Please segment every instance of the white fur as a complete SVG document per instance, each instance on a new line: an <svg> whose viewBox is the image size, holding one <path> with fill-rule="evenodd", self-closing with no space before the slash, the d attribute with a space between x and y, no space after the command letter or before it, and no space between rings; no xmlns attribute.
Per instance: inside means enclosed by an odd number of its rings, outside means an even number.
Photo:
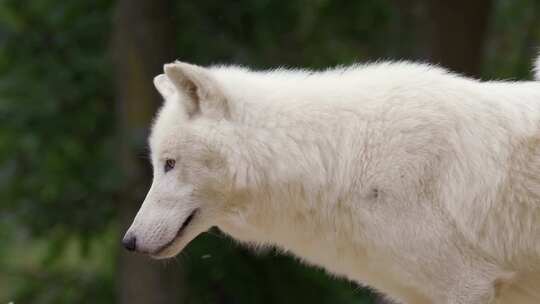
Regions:
<svg viewBox="0 0 540 304"><path fill-rule="evenodd" d="M397 301L410 304L445 303L449 304L540 303L540 84L536 82L482 82L458 76L438 67L403 62L361 65L318 72L283 70L256 72L235 66L201 67L178 62L165 66L165 75L156 76L155 84L166 100L155 122L150 140L154 170L153 184L128 234L136 236L138 249L159 258L175 255L195 237L212 226L216 226L237 240L258 246L276 246L328 271L376 289ZM165 159L176 159L176 167L166 174L163 169ZM179 233L179 228L193 210L198 210L192 222Z"/></svg>
<svg viewBox="0 0 540 304"><path fill-rule="evenodd" d="M534 76L535 80L540 80L540 56L538 57L537 57L534 63L533 72L534 70Z"/></svg>

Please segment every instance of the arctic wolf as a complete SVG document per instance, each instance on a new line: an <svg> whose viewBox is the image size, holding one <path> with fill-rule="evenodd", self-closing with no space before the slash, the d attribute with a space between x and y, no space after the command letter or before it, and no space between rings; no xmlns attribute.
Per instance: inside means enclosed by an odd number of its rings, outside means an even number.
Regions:
<svg viewBox="0 0 540 304"><path fill-rule="evenodd" d="M422 304L447 304L540 303L540 82L485 82L463 77L434 66L402 62L360 65L317 72L281 69L259 72L236 66L203 67L180 62L164 65L164 74L155 77L155 85L165 101L154 123L149 141L154 179L146 198L123 241L125 247L158 258L173 257L199 234L215 226L241 242L258 246L276 246L330 272L376 289L399 303Z"/></svg>

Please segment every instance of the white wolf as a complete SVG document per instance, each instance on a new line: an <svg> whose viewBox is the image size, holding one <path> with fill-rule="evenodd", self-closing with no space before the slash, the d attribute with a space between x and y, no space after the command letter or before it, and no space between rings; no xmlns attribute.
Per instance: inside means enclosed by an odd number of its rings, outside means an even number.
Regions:
<svg viewBox="0 0 540 304"><path fill-rule="evenodd" d="M153 125L150 142L154 179L148 195L123 241L125 247L159 258L173 257L199 234L215 225L239 241L257 246L276 246L330 272L376 289L398 302L414 304L435 303L457 304L540 303L540 82L483 82L459 76L434 66L401 62L360 65L317 72L279 69L264 73L233 66L202 67L180 62L164 66L165 73L155 78L155 85L166 101Z"/></svg>

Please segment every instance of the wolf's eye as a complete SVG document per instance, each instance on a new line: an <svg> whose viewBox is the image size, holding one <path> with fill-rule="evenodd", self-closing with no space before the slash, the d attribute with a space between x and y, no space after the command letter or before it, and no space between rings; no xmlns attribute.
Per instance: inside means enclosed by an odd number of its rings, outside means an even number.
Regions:
<svg viewBox="0 0 540 304"><path fill-rule="evenodd" d="M164 170L165 173L171 170L175 167L175 160L173 159L168 159L165 161Z"/></svg>

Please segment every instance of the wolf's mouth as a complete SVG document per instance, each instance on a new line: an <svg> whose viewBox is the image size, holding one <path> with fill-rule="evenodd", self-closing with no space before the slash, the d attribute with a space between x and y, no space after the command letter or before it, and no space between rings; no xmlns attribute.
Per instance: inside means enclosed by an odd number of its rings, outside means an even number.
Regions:
<svg viewBox="0 0 540 304"><path fill-rule="evenodd" d="M154 255L159 255L164 251L178 239L182 234L185 229L193 220L196 216L199 210L199 208L195 208L190 214L184 221L181 226L178 230L174 238L172 239L167 243L158 248L155 252Z"/></svg>

